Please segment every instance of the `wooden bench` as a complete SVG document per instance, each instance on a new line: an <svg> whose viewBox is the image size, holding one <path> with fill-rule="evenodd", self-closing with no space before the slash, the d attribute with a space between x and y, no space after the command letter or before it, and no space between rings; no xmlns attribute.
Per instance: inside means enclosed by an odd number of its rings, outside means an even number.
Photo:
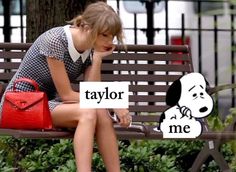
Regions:
<svg viewBox="0 0 236 172"><path fill-rule="evenodd" d="M102 67L102 77L103 81L126 81L130 82L130 94L129 98L130 104L129 110L133 117L133 125L128 129L120 127L115 124L114 126L119 139L163 139L162 133L153 131L153 127L157 127L160 114L168 108L165 103L165 96L170 84L171 83L183 75L194 71L189 46L143 45L127 45L127 53L122 46L117 46L115 52L104 60ZM222 132L216 132L210 131L207 126L202 135L197 138L198 139L205 140L205 146L199 154L194 163L190 171L199 171L202 165L211 154L222 171L231 171L223 156L219 151L219 146L227 140L231 140L236 138L235 127L235 119L234 123ZM32 45L29 43L0 43L0 70L1 94L18 68L21 60L24 56L26 51ZM32 139L43 138L47 139L56 138L73 138L73 131L58 129L50 131L32 131L26 130L0 129L0 135L5 135L12 136L16 138L34 138ZM220 86L212 88L209 88L209 94L213 94L219 91L235 87L235 83L230 85ZM78 84L82 77L78 78L78 82L73 84L74 89L78 89Z"/></svg>

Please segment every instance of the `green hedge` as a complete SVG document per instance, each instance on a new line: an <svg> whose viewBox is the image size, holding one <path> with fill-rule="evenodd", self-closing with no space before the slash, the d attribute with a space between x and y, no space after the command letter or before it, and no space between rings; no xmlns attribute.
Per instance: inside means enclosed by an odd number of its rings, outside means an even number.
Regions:
<svg viewBox="0 0 236 172"><path fill-rule="evenodd" d="M40 139L36 140L26 139L14 139L10 137L0 137L0 171L8 172L43 172L47 171L54 172L75 172L76 170L73 149L72 140L68 139L54 140L48 140ZM158 140L143 140L141 141L135 140L129 141L119 141L120 158L122 171L127 172L183 172L188 170L191 166L194 160L204 144L204 141L182 141L166 140L162 141ZM221 151L233 170L236 171L236 160L235 156L236 148L236 141L226 142L221 148ZM236 115L236 109L232 109L230 114L224 123L215 115L211 115L208 119L210 126L215 130L221 130L229 124ZM97 172L104 172L105 169L96 145L94 146L93 165L93 170ZM203 166L201 171L206 172L212 172L219 171L219 168L213 160L210 157Z"/></svg>
<svg viewBox="0 0 236 172"><path fill-rule="evenodd" d="M72 140L66 139L52 141L46 140L32 140L22 139L18 140L10 138L1 138L0 143L0 168L5 172L10 171L14 171L41 172L49 171L56 172L75 172L76 170L73 152ZM125 141L119 142L120 154L122 171L127 172L131 172L135 171L140 172L179 172L187 171L191 166L198 153L201 149L204 143L201 141L172 141L168 140L162 141L139 141ZM105 168L97 149L97 146L94 147L93 166L93 170L97 172L104 172ZM227 161L232 165L235 160L231 145L232 143L222 145L222 151ZM216 171L219 169L213 161L210 158L202 169L202 171Z"/></svg>

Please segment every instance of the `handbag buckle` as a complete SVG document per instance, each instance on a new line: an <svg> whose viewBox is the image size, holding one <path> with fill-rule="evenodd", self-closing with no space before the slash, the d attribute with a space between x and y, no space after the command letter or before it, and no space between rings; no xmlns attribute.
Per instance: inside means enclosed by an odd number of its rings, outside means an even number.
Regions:
<svg viewBox="0 0 236 172"><path fill-rule="evenodd" d="M23 100L22 99L19 103L24 106L27 102L28 101Z"/></svg>

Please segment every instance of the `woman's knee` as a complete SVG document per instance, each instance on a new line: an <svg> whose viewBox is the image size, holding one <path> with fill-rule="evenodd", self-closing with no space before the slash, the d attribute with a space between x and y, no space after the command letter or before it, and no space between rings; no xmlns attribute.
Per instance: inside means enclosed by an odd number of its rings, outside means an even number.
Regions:
<svg viewBox="0 0 236 172"><path fill-rule="evenodd" d="M80 111L79 119L78 117L79 122L85 122L94 123L94 125L97 121L97 117L96 110L94 109L84 109Z"/></svg>
<svg viewBox="0 0 236 172"><path fill-rule="evenodd" d="M105 126L110 125L112 125L112 121L110 117L109 118L109 114L108 110L104 109L98 109L97 112L98 124L105 125Z"/></svg>

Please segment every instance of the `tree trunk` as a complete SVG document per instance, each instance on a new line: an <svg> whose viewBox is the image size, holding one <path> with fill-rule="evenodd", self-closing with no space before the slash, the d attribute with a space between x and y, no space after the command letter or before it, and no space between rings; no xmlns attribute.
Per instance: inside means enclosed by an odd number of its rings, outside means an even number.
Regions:
<svg viewBox="0 0 236 172"><path fill-rule="evenodd" d="M74 17L82 12L88 4L94 2L99 1L97 0L27 0L26 8L27 12L26 37L26 42L32 42L42 33L51 28L56 26L65 25L67 20L68 21L70 20ZM106 0L102 1L106 2Z"/></svg>

